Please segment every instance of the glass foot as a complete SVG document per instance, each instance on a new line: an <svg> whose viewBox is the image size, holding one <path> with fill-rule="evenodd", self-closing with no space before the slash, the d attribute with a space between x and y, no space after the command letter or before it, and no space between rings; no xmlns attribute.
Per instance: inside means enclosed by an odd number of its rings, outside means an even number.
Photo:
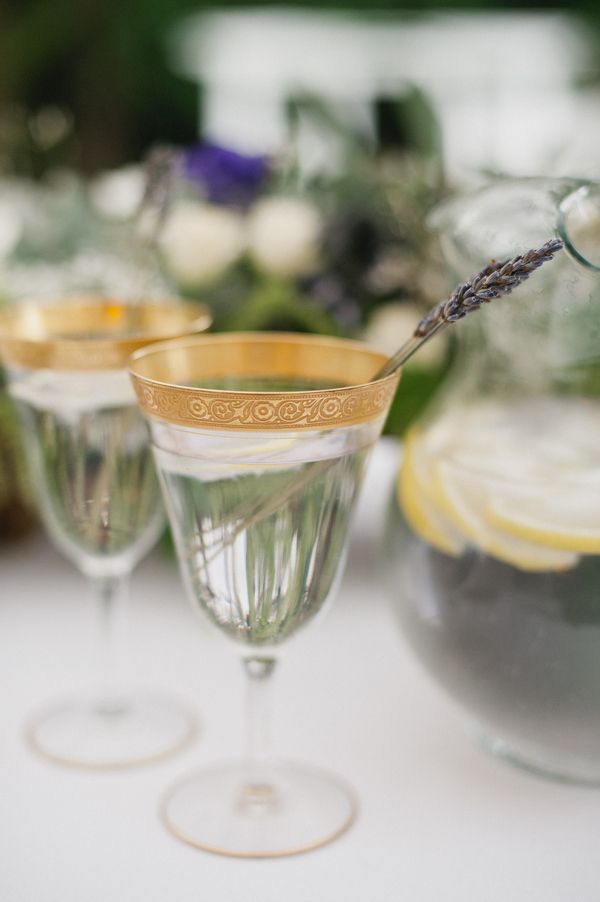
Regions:
<svg viewBox="0 0 600 902"><path fill-rule="evenodd" d="M42 711L31 720L26 729L27 737L34 750L55 762L74 767L97 769L122 768L154 762L178 751L192 739L197 729L197 718L187 707L171 697L141 693L109 701L66 700Z"/></svg>
<svg viewBox="0 0 600 902"><path fill-rule="evenodd" d="M161 812L164 823L175 836L189 844L209 852L237 857L262 858L292 855L318 848L340 836L354 820L357 808L353 791L332 775L303 766L279 763L271 763L260 770L250 772L243 761L209 767L186 777L169 790L162 803Z"/></svg>

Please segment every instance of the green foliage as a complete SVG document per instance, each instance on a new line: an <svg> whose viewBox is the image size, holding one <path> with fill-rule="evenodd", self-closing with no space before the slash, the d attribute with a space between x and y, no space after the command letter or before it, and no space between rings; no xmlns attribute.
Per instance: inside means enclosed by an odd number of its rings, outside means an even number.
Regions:
<svg viewBox="0 0 600 902"><path fill-rule="evenodd" d="M24 463L23 451L14 410L7 394L2 385L2 374L0 370L0 539L14 539L26 533L34 521L33 504Z"/></svg>
<svg viewBox="0 0 600 902"><path fill-rule="evenodd" d="M311 332L323 334L339 334L339 330L330 316L317 305L298 293L292 283L283 280L265 279L260 281L233 313L226 323L227 328L232 330L251 331L273 330L278 331Z"/></svg>
<svg viewBox="0 0 600 902"><path fill-rule="evenodd" d="M116 166L139 157L151 143L166 140L175 143L190 143L197 133L198 87L175 74L170 67L165 43L172 27L186 16L216 7L206 0L104 0L98 3L81 3L76 0L5 0L0 10L0 144L6 140L6 115L15 105L34 111L48 104L59 105L73 120L73 139L63 149L68 161L89 171ZM508 3L495 0L435 0L419 4L391 0L378 0L376 12L414 14L439 9L483 10L530 9L533 3L514 0ZM374 7L366 0L288 0L287 7L344 11L362 14L368 20ZM595 0L582 0L577 7L592 26L592 33L599 33L600 7ZM221 0L217 8L250 8L258 4L253 0ZM554 0L546 0L534 8L564 8ZM273 0L261 0L260 7L280 8L282 4ZM412 120L418 132L424 122Z"/></svg>
<svg viewBox="0 0 600 902"><path fill-rule="evenodd" d="M447 370L447 365L441 365L434 368L426 369L416 366L408 366L403 373L400 384L389 413L385 428L385 433L399 436L403 435L411 424L418 418L442 382Z"/></svg>

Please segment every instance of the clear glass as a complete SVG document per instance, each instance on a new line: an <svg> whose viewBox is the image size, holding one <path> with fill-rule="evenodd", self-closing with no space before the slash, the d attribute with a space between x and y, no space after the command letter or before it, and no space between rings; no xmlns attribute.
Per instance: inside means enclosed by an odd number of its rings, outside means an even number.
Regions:
<svg viewBox="0 0 600 902"><path fill-rule="evenodd" d="M248 432L234 437L209 431L190 434L176 427L153 426L154 450L184 578L194 602L229 639L263 655L275 654L279 646L319 612L330 596L343 561L349 519L371 445L378 432L378 423L345 428L290 434ZM177 446L175 453L160 445Z"/></svg>
<svg viewBox="0 0 600 902"><path fill-rule="evenodd" d="M248 749L243 761L202 771L176 787L163 807L166 822L178 836L205 849L239 855L272 856L303 851L333 839L348 826L355 814L354 794L329 775L272 760L263 745L263 698L283 644L322 610L332 596L343 565L349 521L369 451L380 430L380 423L314 432L228 434L166 426L157 422L153 426L154 449L183 576L194 605L239 649L250 686L248 710Z"/></svg>
<svg viewBox="0 0 600 902"><path fill-rule="evenodd" d="M453 373L433 405L405 439L404 457L386 528L387 572L391 595L407 640L427 669L467 713L471 730L488 750L539 773L574 781L600 782L600 316L600 196L596 185L542 180L499 181L444 209L438 215L445 251L456 281L479 269L488 259L509 257L559 233L567 248L512 299L497 301L461 325Z"/></svg>
<svg viewBox="0 0 600 902"><path fill-rule="evenodd" d="M163 821L178 838L207 851L242 857L273 857L303 852L333 840L351 824L356 812L354 792L335 776L306 766L280 761L271 755L267 741L268 691L277 662L287 644L328 606L343 568L349 522L370 451L380 433L387 410L369 385L365 389L378 408L358 423L359 395L366 386L342 389L343 398L328 390L339 387L352 371L353 358L368 356L356 343L308 337L220 336L194 344L164 343L159 351L143 351L131 366L139 397L149 419L154 452L183 578L193 605L241 657L248 684L246 750L239 760L208 767L182 780L166 794L162 807ZM319 385L313 371L336 355L339 381ZM363 378L377 371L384 358L371 352ZM218 429L219 423L237 419L248 425ZM302 429L290 428L290 422L308 418ZM212 422L187 425L194 417ZM222 347L229 363L218 360ZM305 350L312 363L303 367ZM143 382L150 370L154 382ZM395 376L385 389L395 389Z"/></svg>
<svg viewBox="0 0 600 902"><path fill-rule="evenodd" d="M194 720L187 708L167 695L122 689L121 658L116 652L131 571L155 543L164 523L159 489L145 429L126 370L128 354L147 342L201 330L209 324L206 312L178 302L160 269L151 243L140 234L139 223L111 222L98 217L88 203L83 184L68 175L27 187L15 216L15 241L3 264L1 295L7 302L0 313L0 356L7 369L8 389L19 411L36 499L49 536L63 554L87 577L105 647L100 655L97 697L68 699L33 718L28 733L35 749L61 763L93 768L127 766L152 760L179 748L193 734Z"/></svg>
<svg viewBox="0 0 600 902"><path fill-rule="evenodd" d="M64 764L93 768L125 766L154 760L181 747L191 736L195 723L186 709L169 696L125 689L120 685L121 669L116 650L121 643L119 633L131 571L154 545L163 528L164 518L158 483L149 447L146 426L136 406L133 391L125 370L66 372L11 367L8 371L9 388L21 421L34 489L44 524L55 545L88 579L98 613L103 645L96 697L67 699L34 716L27 731L33 746L44 755Z"/></svg>

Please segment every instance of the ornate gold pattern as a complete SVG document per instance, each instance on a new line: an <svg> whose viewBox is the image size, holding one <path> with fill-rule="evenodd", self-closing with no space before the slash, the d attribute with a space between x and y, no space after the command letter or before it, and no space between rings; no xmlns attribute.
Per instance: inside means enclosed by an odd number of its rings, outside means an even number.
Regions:
<svg viewBox="0 0 600 902"><path fill-rule="evenodd" d="M240 393L241 398L231 391L232 397L224 397L225 392L195 389L178 389L155 386L137 378L134 382L139 403L145 412L173 423L198 427L271 429L292 428L318 428L353 424L374 419L388 409L396 388L395 382L345 390L330 390L325 392L283 393Z"/></svg>
<svg viewBox="0 0 600 902"><path fill-rule="evenodd" d="M123 369L132 353L149 344L169 338L203 331L210 326L211 318L208 309L203 305L174 300L159 302L133 302L126 303L104 298L78 298L51 304L23 302L0 313L0 360L7 365L22 366L27 368L72 371Z"/></svg>
<svg viewBox="0 0 600 902"><path fill-rule="evenodd" d="M369 421L385 414L389 408L398 383L399 374L374 382L368 382L369 374L375 372L386 357L357 342L303 335L246 334L239 335L219 335L163 343L135 354L130 369L140 408L147 414L178 425L214 429L243 429L255 431L311 429L345 426ZM197 383L221 375L256 376L260 373L264 377L294 376L301 379L328 379L339 382L349 381L343 387L318 390L274 392L253 392L205 389L184 383ZM353 384L353 375L358 377L359 383Z"/></svg>

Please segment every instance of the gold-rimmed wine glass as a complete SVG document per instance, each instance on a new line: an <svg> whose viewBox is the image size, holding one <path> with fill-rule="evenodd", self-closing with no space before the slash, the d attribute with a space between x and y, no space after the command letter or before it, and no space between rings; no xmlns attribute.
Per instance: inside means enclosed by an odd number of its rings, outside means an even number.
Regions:
<svg viewBox="0 0 600 902"><path fill-rule="evenodd" d="M205 308L179 301L125 303L109 298L81 297L50 304L21 302L0 313L0 357L6 369L9 390L19 414L35 494L46 530L56 546L90 580L105 630L106 662L96 696L68 698L50 706L30 721L27 734L37 751L62 764L96 768L126 766L153 760L179 748L191 735L195 723L187 708L166 695L124 690L118 683L111 651L131 571L155 543L163 527L163 511L144 421L139 413L125 366L131 352L153 341L205 329L211 320Z"/></svg>
<svg viewBox="0 0 600 902"><path fill-rule="evenodd" d="M357 342L313 336L246 333L188 338L162 343L134 354L130 368L139 403L150 424L152 445L183 576L193 603L239 651L249 685L248 747L245 759L207 767L182 780L166 795L161 812L169 829L186 842L209 851L244 857L267 857L299 853L325 844L343 832L355 816L354 794L337 777L314 768L273 760L263 746L263 724L259 716L272 672L286 643L323 608L333 593L344 559L349 520L371 448L379 436L398 381L398 373L374 382L369 381L387 358Z"/></svg>

